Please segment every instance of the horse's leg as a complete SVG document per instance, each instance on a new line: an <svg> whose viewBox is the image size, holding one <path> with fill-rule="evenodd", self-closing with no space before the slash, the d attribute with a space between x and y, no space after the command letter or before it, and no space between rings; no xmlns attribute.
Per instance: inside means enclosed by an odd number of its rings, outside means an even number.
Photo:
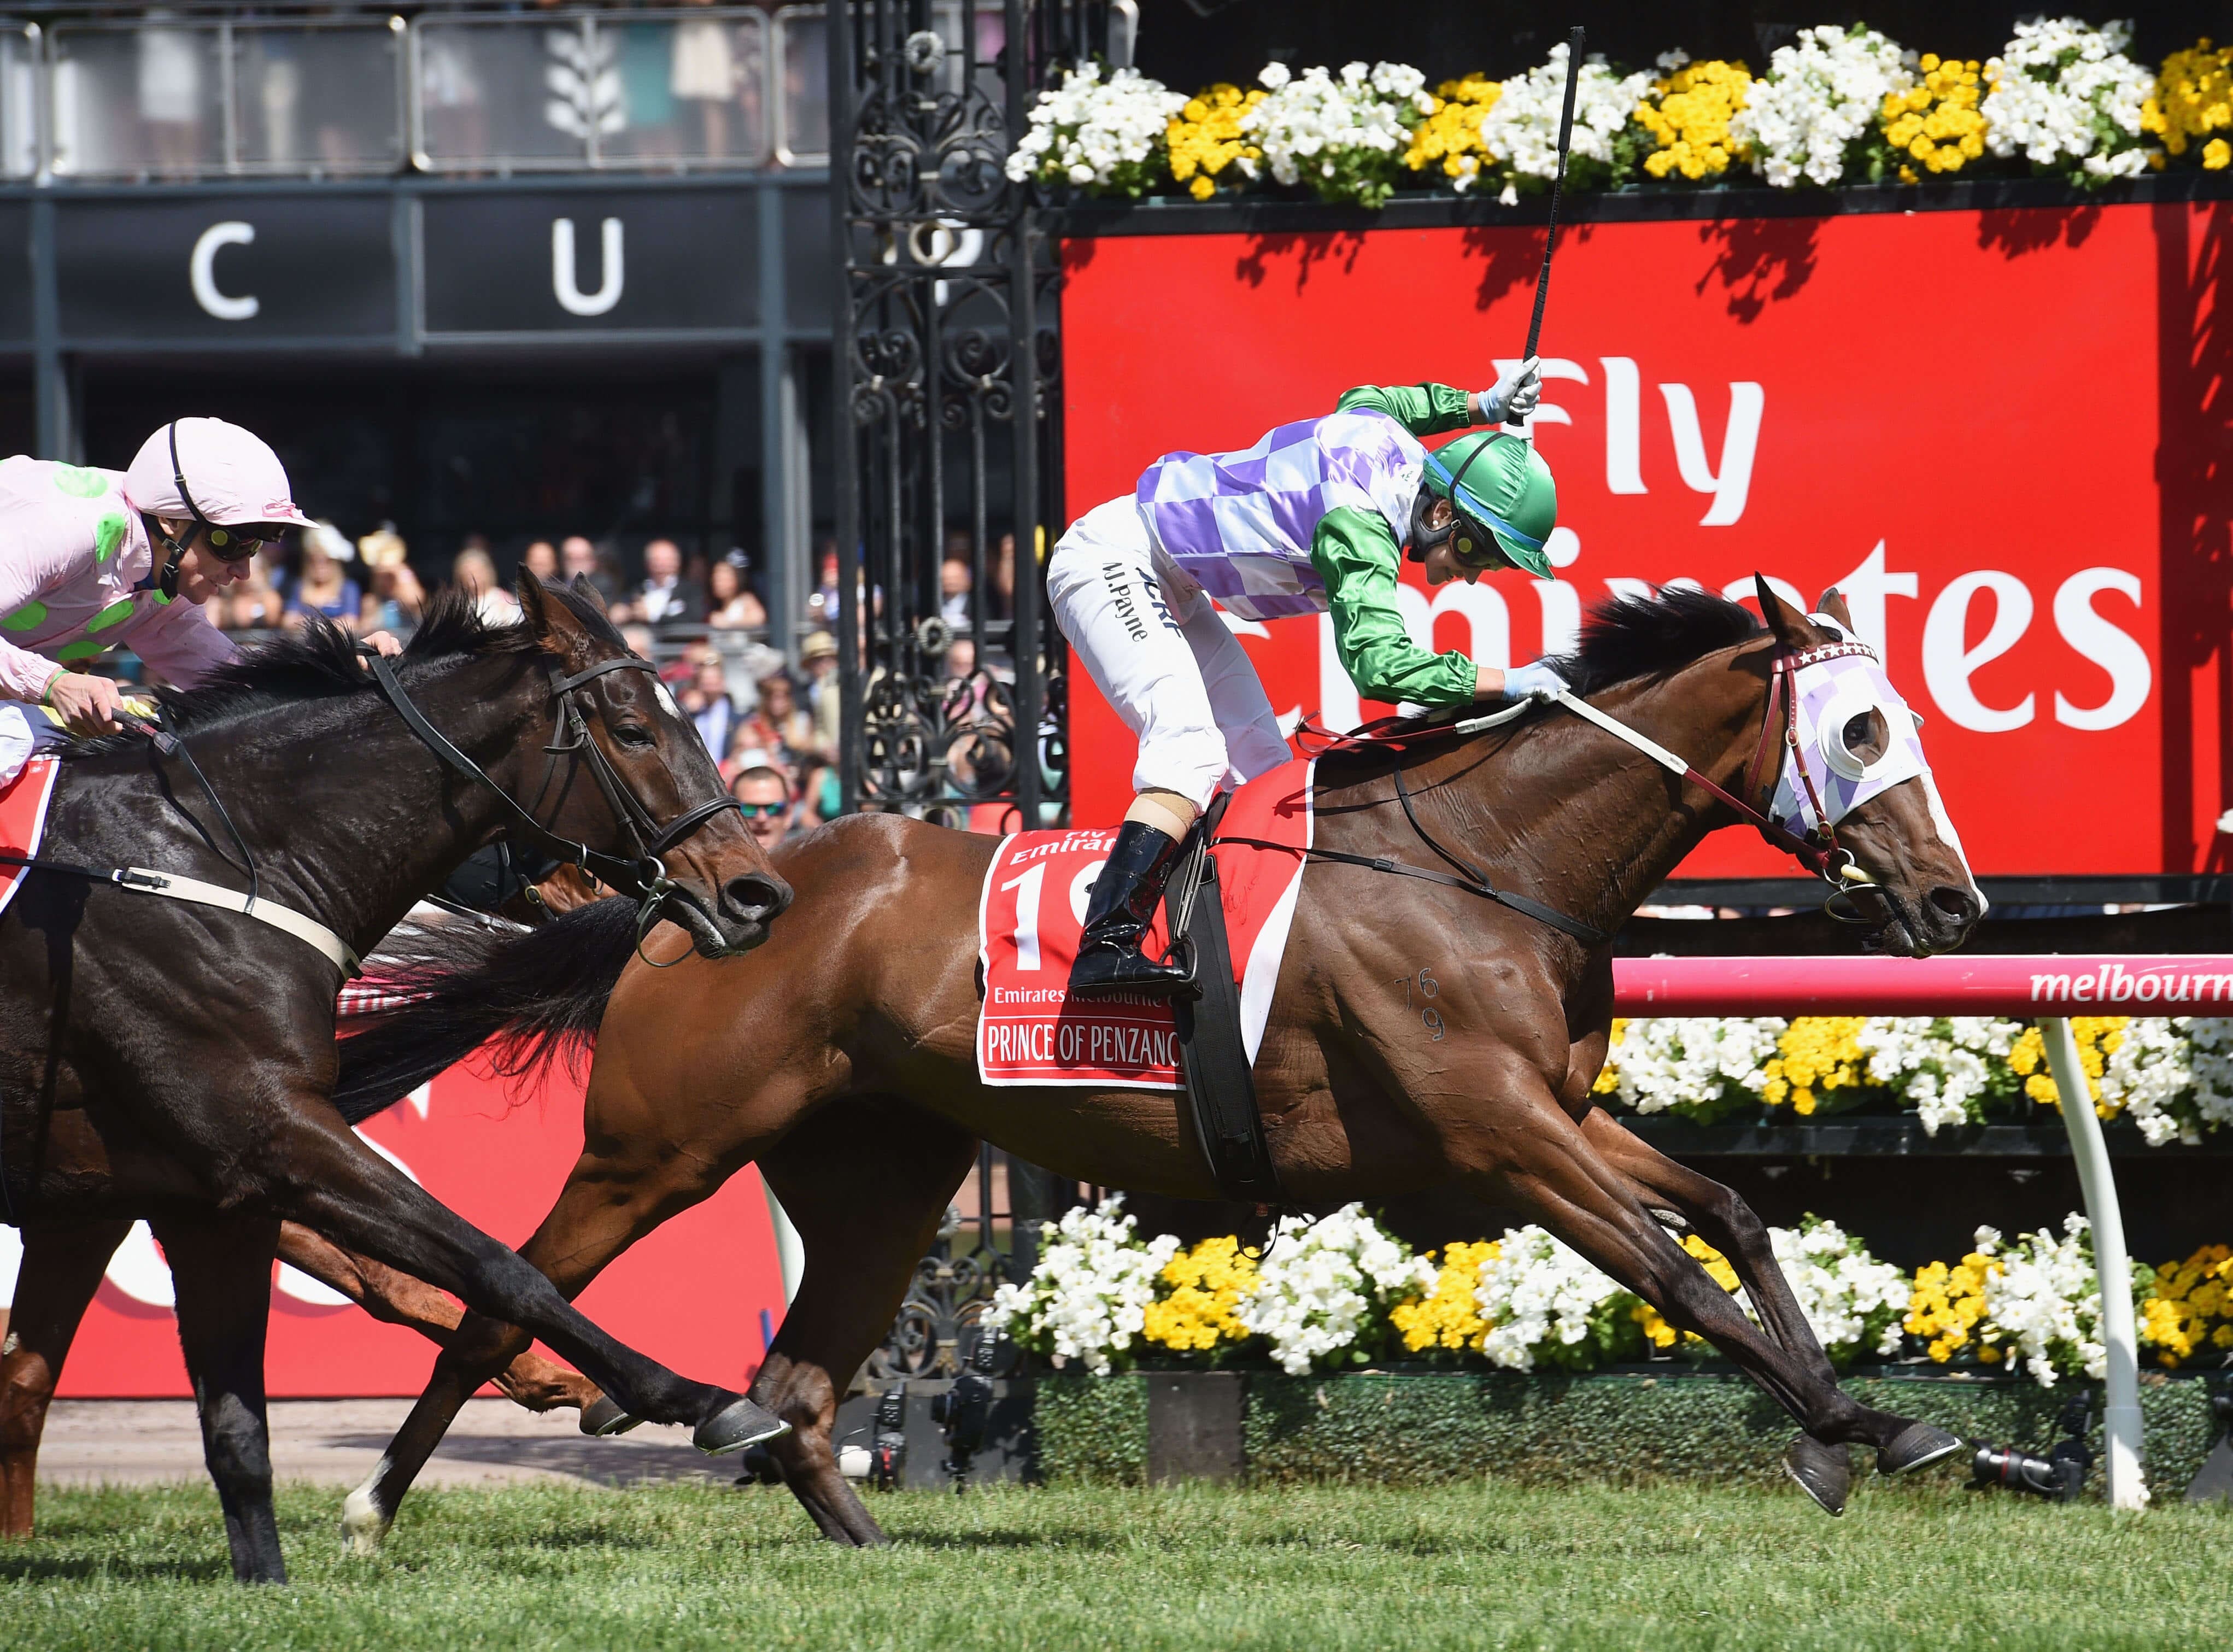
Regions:
<svg viewBox="0 0 2233 1652"><path fill-rule="evenodd" d="M602 1158L586 1148L550 1213L519 1252L547 1287L570 1302L635 1240L718 1189L738 1166L699 1153L667 1153L665 1136L631 1138L642 1156L625 1161ZM532 1333L498 1317L467 1312L437 1359L426 1386L368 1479L344 1500L344 1543L357 1554L374 1552L391 1525L403 1497L467 1400L527 1350ZM643 1417L615 1395L601 1419L603 1432L619 1432ZM782 1426L771 1416L763 1439ZM602 1137L601 1145L629 1146Z"/></svg>
<svg viewBox="0 0 2233 1652"><path fill-rule="evenodd" d="M948 1201L967 1172L977 1140L957 1126L893 1099L846 1100L814 1115L763 1158L761 1170L802 1235L807 1257L804 1275L752 1392L756 1399L792 1424L792 1433L770 1447L791 1488L827 1538L843 1545L882 1545L888 1539L838 1469L830 1432L845 1386L894 1322L917 1265L929 1249Z"/></svg>
<svg viewBox="0 0 2233 1652"><path fill-rule="evenodd" d="M153 1224L173 1275L180 1343L197 1400L207 1467L219 1494L235 1577L242 1583L285 1583L286 1574L274 1516L264 1376L264 1362L277 1225L274 1219L230 1213Z"/></svg>
<svg viewBox="0 0 2233 1652"><path fill-rule="evenodd" d="M1747 1202L1732 1190L1657 1152L1601 1109L1592 1109L1581 1122L1585 1135L1603 1159L1651 1196L1674 1206L1703 1239L1728 1259L1769 1337L1821 1382L1836 1385L1837 1375L1775 1259L1767 1228ZM1841 1513L1850 1479L1844 1440L1821 1440L1812 1434L1802 1434L1785 1457L1787 1472L1829 1512ZM1944 1431L1890 1414L1874 1412L1868 1438L1889 1441L1879 1447L1879 1468L1887 1474L1918 1467L1958 1450L1958 1441Z"/></svg>
<svg viewBox="0 0 2233 1652"><path fill-rule="evenodd" d="M345 1246L460 1297L477 1311L542 1340L576 1363L632 1415L666 1423L694 1425L693 1443L714 1454L743 1448L781 1432L784 1425L733 1391L687 1380L618 1342L581 1314L536 1266L464 1220L362 1144L324 1103L306 1101L264 1141L248 1178L286 1216ZM510 1353L487 1376L509 1363Z"/></svg>
<svg viewBox="0 0 2233 1652"><path fill-rule="evenodd" d="M0 1343L0 1537L26 1538L33 1536L36 1459L46 1415L74 1337L114 1252L129 1232L130 1222L119 1220L65 1228L33 1227L23 1231L21 1265L7 1336Z"/></svg>
<svg viewBox="0 0 2233 1652"><path fill-rule="evenodd" d="M1480 1167L1493 1192L1524 1206L1553 1233L1647 1302L1679 1329L1693 1331L1715 1345L1796 1418L1807 1434L1826 1443L1859 1441L1885 1450L1900 1433L1900 1420L1859 1406L1833 1380L1767 1337L1654 1219L1633 1181L1602 1156L1531 1073L1514 1083L1533 1083L1538 1093L1525 1127L1498 1132L1492 1140L1496 1159Z"/></svg>
<svg viewBox="0 0 2233 1652"><path fill-rule="evenodd" d="M464 1314L447 1295L395 1270L340 1247L296 1223L287 1222L279 1229L279 1259L344 1295L376 1320L411 1329L446 1347ZM500 1389L518 1404L537 1413L569 1407L584 1410L601 1398L601 1392L590 1380L529 1352L523 1353L493 1379Z"/></svg>

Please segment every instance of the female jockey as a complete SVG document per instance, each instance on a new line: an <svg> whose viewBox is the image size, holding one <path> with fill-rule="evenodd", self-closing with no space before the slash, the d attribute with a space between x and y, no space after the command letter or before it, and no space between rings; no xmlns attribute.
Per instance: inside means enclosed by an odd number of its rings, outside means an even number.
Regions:
<svg viewBox="0 0 2233 1652"><path fill-rule="evenodd" d="M230 639L208 622L200 605L228 583L245 577L262 543L310 520L296 507L283 465L270 446L248 431L214 418L178 420L151 435L124 473L18 456L0 461L0 783L13 779L36 748L61 741L55 722L80 736L114 732L123 694L114 680L72 667L126 645L171 684L186 688L239 656ZM383 632L368 640L387 654L399 651L398 641ZM26 704L48 706L55 715L26 716Z"/></svg>
<svg viewBox="0 0 2233 1652"><path fill-rule="evenodd" d="M1553 479L1529 440L1494 432L1462 436L1431 453L1416 439L1477 424L1516 424L1532 414L1540 393L1538 362L1530 358L1489 391L1471 394L1440 384L1349 390L1331 415L1276 427L1247 450L1221 454L1169 453L1148 468L1134 493L1098 506L1071 526L1049 559L1046 586L1055 619L1097 686L1140 740L1134 798L1090 898L1071 990L1169 995L1186 985L1185 971L1145 959L1141 946L1186 833L1218 791L1267 772L1292 757L1261 683L1208 598L1240 618L1261 621L1331 610L1337 655L1364 698L1435 707L1559 691L1564 683L1540 662L1507 672L1415 644L1396 607L1399 564L1407 547L1431 586L1511 565L1551 578L1544 545L1557 517Z"/></svg>

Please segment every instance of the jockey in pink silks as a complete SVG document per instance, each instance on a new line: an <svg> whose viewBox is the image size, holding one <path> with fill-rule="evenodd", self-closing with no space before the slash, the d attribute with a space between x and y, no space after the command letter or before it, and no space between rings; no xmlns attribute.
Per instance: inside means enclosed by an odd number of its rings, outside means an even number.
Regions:
<svg viewBox="0 0 2233 1652"><path fill-rule="evenodd" d="M270 446L249 431L217 419L179 419L155 432L124 472L17 456L0 461L0 784L14 779L36 750L61 743L64 732L90 736L116 731L124 692L114 680L79 667L120 647L128 647L167 683L188 688L239 656L232 642L210 622L201 606L227 584L245 578L262 544L310 521L295 504L283 465ZM396 640L383 633L369 640L384 653L397 652Z"/></svg>

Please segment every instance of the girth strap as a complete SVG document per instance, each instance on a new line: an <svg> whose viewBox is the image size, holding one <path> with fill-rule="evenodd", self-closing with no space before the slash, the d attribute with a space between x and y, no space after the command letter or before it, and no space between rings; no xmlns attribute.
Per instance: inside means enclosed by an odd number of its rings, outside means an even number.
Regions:
<svg viewBox="0 0 2233 1652"><path fill-rule="evenodd" d="M137 893L148 894L239 914L283 931L313 946L343 972L345 979L356 979L362 972L359 956L340 935L321 922L280 903L184 875L135 867L107 870L0 852L0 864L69 875Z"/></svg>

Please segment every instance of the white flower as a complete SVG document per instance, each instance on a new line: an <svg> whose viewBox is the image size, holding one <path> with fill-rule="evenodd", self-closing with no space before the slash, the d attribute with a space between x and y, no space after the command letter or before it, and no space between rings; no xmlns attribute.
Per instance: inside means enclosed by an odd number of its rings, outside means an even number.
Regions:
<svg viewBox="0 0 2233 1652"><path fill-rule="evenodd" d="M1294 1217L1283 1219L1258 1272L1257 1286L1236 1310L1247 1330L1270 1340L1272 1356L1289 1375L1303 1375L1327 1356L1354 1345L1369 1318L1381 1315L1405 1297L1431 1290L1437 1276L1434 1266L1378 1226L1359 1204L1351 1204L1313 1223Z"/></svg>
<svg viewBox="0 0 2233 1652"><path fill-rule="evenodd" d="M2000 1249L2000 1235L1989 1229L1979 1229L1977 1250L1996 1257L2001 1267L1985 1283L1986 1313L1981 1330L1986 1341L2012 1343L2025 1368L2041 1387L2054 1387L2059 1376L2081 1373L2098 1381L2106 1373L2106 1348L2100 1338L2100 1299L2088 1222L2074 1213L2066 1218L2060 1239L2046 1229L2021 1235L2012 1246Z"/></svg>
<svg viewBox="0 0 2233 1652"><path fill-rule="evenodd" d="M2077 164L2082 174L2100 179L2136 175L2150 164L2140 123L2143 104L2153 90L2154 75L2123 55L2132 38L2130 23L2112 22L2096 29L2073 17L2018 23L2014 39L1984 68L1989 89L1980 105L1990 153L2003 159L2021 153L2036 166Z"/></svg>
<svg viewBox="0 0 2233 1652"><path fill-rule="evenodd" d="M1423 112L1431 102L1424 97L1424 75L1406 64L1351 62L1336 76L1322 67L1312 67L1296 78L1279 64L1268 65L1259 79L1271 94L1240 117L1240 131L1260 148L1275 179L1289 185L1302 180L1305 166L1315 178L1335 179L1347 157L1391 160L1408 146L1410 133L1403 116Z"/></svg>
<svg viewBox="0 0 2233 1652"><path fill-rule="evenodd" d="M1612 1050L1617 1094L1624 1104L1645 1115L1718 1101L1734 1086L1758 1094L1766 1087L1765 1063L1777 1053L1777 1042L1789 1024L1778 1018L1640 1018L1625 1022L1619 1044Z"/></svg>
<svg viewBox="0 0 2233 1652"><path fill-rule="evenodd" d="M1045 1228L1046 1239L1031 1278L1020 1285L1005 1285L999 1288L984 1322L993 1332L1005 1330L1018 1344L1047 1355L1058 1365L1078 1359L1096 1376L1106 1376L1143 1330L1146 1307L1155 1299L1157 1274L1180 1246L1175 1236L1163 1235L1143 1246L1134 1235L1136 1219L1122 1213L1122 1196L1116 1194L1090 1212L1077 1207Z"/></svg>
<svg viewBox="0 0 2233 1652"><path fill-rule="evenodd" d="M1553 47L1546 64L1503 81L1499 97L1481 120L1482 143L1513 177L1554 179L1557 170L1557 141L1566 80L1569 48L1564 42ZM1646 71L1622 77L1614 75L1599 55L1585 59L1576 87L1576 103L1571 141L1573 156L1609 165L1614 160L1613 141L1625 128L1653 77ZM1508 185L1507 192L1516 201L1517 194Z"/></svg>
<svg viewBox="0 0 2233 1652"><path fill-rule="evenodd" d="M1621 1286L1541 1226L1531 1225L1502 1234L1497 1254L1482 1263L1475 1298L1482 1319L1489 1324L1481 1350L1492 1363L1509 1369L1532 1370L1540 1352L1552 1344L1572 1346L1589 1336L1592 1317Z"/></svg>
<svg viewBox="0 0 2233 1652"><path fill-rule="evenodd" d="M1079 188L1119 190L1136 194L1150 180L1149 166L1169 121L1188 101L1157 81L1128 68L1116 69L1104 83L1097 62L1065 73L1060 84L1042 93L1029 114L1026 129L1006 161L1007 176L1016 181L1066 182Z"/></svg>
<svg viewBox="0 0 2233 1652"><path fill-rule="evenodd" d="M1751 84L1745 106L1732 116L1729 129L1733 144L1751 145L1752 166L1773 187L1787 188L1806 181L1826 187L1840 182L1854 146L1865 137L1888 93L1908 89L1914 79L1907 57L1895 43L1878 31L1858 27L1850 33L1826 26L1800 30L1794 42L1774 51L1766 75Z"/></svg>

